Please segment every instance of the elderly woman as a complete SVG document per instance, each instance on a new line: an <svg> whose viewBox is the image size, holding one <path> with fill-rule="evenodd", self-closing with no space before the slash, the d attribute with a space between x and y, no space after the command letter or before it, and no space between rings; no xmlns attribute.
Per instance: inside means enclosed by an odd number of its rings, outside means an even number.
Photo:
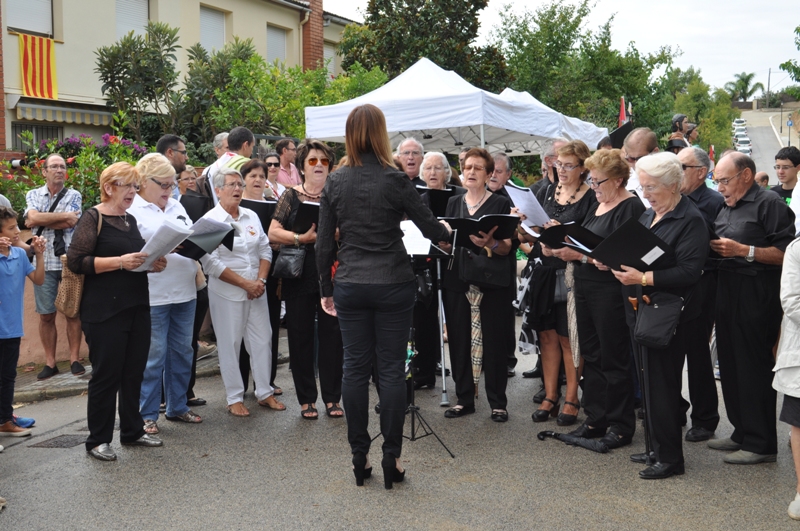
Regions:
<svg viewBox="0 0 800 531"><path fill-rule="evenodd" d="M640 223L648 228L673 249L674 253L666 255L656 263L656 270L639 271L624 264L621 271L613 271L614 276L626 287L630 296L635 295L641 285L641 295L650 295L656 292L669 293L684 298L684 307L675 334L667 347L663 349L648 348L646 352L649 369L644 383L648 386L649 400L649 427L656 463L638 473L642 479L661 479L684 473L680 411L682 372L685 355L684 341L685 331L683 324L699 316L701 302L694 296L708 252L709 234L702 215L690 199L680 194L683 171L678 157L671 153L665 152L642 157L635 166L645 197L651 205L639 219ZM646 462L646 454L636 454L630 458L635 462ZM633 310L626 305L629 325L633 325Z"/></svg>
<svg viewBox="0 0 800 531"><path fill-rule="evenodd" d="M286 321L292 373L302 418L312 420L319 418L315 404L318 396L314 367L315 342L318 350L317 361L321 393L328 417L341 418L344 413L339 404L341 397L343 350L341 333L338 320L324 311L321 306L314 245L317 239L317 228L315 224L302 235L292 230L300 204L307 201L319 203L330 169L334 163L334 153L330 147L318 140L306 139L297 148L296 166L300 169L302 183L286 190L281 197L269 230L270 240L287 246L305 246L306 253L301 277L297 279L282 279L281 296L286 304Z"/></svg>
<svg viewBox="0 0 800 531"><path fill-rule="evenodd" d="M188 189L192 190L199 193L199 189L197 185L198 178L196 170L193 166L187 164L184 170L180 175L177 182L179 197L185 194Z"/></svg>
<svg viewBox="0 0 800 531"><path fill-rule="evenodd" d="M576 422L579 409L578 392L578 372L574 366L569 336L569 325L566 301L559 301L550 306L533 303L531 307L546 307L546 313L539 315L530 314L528 322L538 335L540 342L543 376L546 395L539 408L532 415L533 422L542 422L558 415L557 424L565 427ZM589 172L584 163L591 156L588 148L580 139L567 143L558 149L556 166L558 175L556 181L540 188L536 196L551 220L545 227L572 222L582 224L588 213L596 204L595 193L586 182ZM542 266L553 269L556 274L551 277L556 281L539 295L550 299L556 288L555 282L563 282L557 277L566 269L568 258L560 258L559 253L540 243ZM567 383L565 403L559 414L559 370L563 359ZM532 238L520 235L522 241L534 242Z"/></svg>
<svg viewBox="0 0 800 531"><path fill-rule="evenodd" d="M223 168L213 176L215 190L220 202L203 217L221 222L237 224L242 230L235 236L232 251L221 245L213 252L200 259L209 278L209 305L216 335L221 375L226 389L228 410L233 416L244 417L251 415L243 403L244 386L239 369L239 352L243 341L250 356L258 404L269 409L284 410L285 406L275 399L270 385L271 359L269 352L272 336L265 290L272 257L269 241L255 212L239 206L245 185L238 170Z"/></svg>
<svg viewBox="0 0 800 531"><path fill-rule="evenodd" d="M516 289L514 281L506 287L491 289L481 287L480 315L483 344L483 366L487 399L492 409L491 420L498 422L508 421L506 389L507 383L507 355L515 349L514 338L514 309L512 303ZM458 401L457 405L445 411L445 418L455 418L474 413L476 392L471 361L471 306L466 294L471 286L458 277L458 263L444 274L444 303L448 326L449 350ZM476 219L488 214L509 214L512 205L508 199L486 189L486 184L494 169L494 160L488 152L480 147L467 151L464 166L464 178L465 194L453 197L449 200L446 213L447 217L459 217ZM503 261L507 265L510 279L515 278L516 262L510 239L498 240L493 237L496 228L488 232L470 236L472 252L480 252L485 246L492 251L492 260ZM440 246L447 250L451 245L440 241Z"/></svg>
<svg viewBox="0 0 800 531"><path fill-rule="evenodd" d="M405 367L408 332L412 322L415 288L414 276L403 244L399 222L407 215L428 238L447 239L448 232L423 205L407 176L394 168L384 114L377 107L367 104L354 108L346 122L347 165L332 175L325 187L320 209L320 227L317 256L323 306L326 312L339 316L346 346L343 388L354 474L358 486L371 474L368 457L371 441L368 431L368 389L374 361L380 379L381 417L380 425L383 438L384 488L391 489L394 482L403 481L405 472L400 465L405 409ZM333 283L331 269L337 257L340 263ZM340 232L338 245L336 239L337 228Z"/></svg>
<svg viewBox="0 0 800 531"><path fill-rule="evenodd" d="M167 266L162 273L152 273L148 275L151 322L150 350L142 384L139 404L146 434L159 434L157 422L162 393L162 376L167 420L195 423L203 422L201 418L188 408L186 394L192 371L193 356L192 337L197 295L195 280L197 273L197 262L173 252L167 258ZM147 242L166 221L187 227L191 225L188 215L180 203L171 197L171 192L176 186L174 168L166 157L157 152L146 155L137 163L136 168L143 182L128 212L135 216L140 234Z"/></svg>
<svg viewBox="0 0 800 531"><path fill-rule="evenodd" d="M553 251L560 259L575 261L575 297L580 351L583 358L583 397L587 419L572 435L590 438L603 437L603 442L612 449L629 443L635 431L635 416L633 404L633 385L630 364L630 342L624 304L619 284L611 272L593 259L567 247ZM591 173L591 186L597 200L585 217L582 225L604 239L631 218L639 219L646 209L641 201L626 189L630 169L617 149L604 149L598 151L583 164Z"/></svg>
<svg viewBox="0 0 800 531"><path fill-rule="evenodd" d="M144 242L138 228L136 218L127 213L143 180L134 167L124 161L108 166L100 175L101 203L83 214L77 225L67 254L69 269L85 276L81 304L82 328L89 346L89 355L93 370L88 388L87 413L89 435L85 444L90 455L100 460L115 461L116 455L111 446L115 422L115 406L119 395L120 440L123 445L162 446L162 440L145 432L139 404L143 374L147 363L151 334L151 318L147 272L132 272L143 264L147 255L141 252ZM152 271L159 272L165 268L167 261L161 257L154 263Z"/></svg>

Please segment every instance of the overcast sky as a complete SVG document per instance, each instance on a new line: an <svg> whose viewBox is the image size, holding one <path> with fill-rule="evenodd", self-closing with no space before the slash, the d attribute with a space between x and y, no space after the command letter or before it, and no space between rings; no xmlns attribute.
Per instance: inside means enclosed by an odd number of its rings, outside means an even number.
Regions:
<svg viewBox="0 0 800 531"><path fill-rule="evenodd" d="M721 87L739 72L756 73L755 80L767 85L769 68L772 67L771 88L781 88L793 83L786 73L778 69L779 64L789 59L800 59L800 53L794 43L794 28L800 25L800 0L769 0L762 2L734 0L669 0L665 2L643 2L639 0L597 0L586 27L594 30L616 12L612 28L613 47L620 50L626 49L629 42L633 42L641 53L654 52L662 46L680 47L683 54L675 60L675 65L683 69L693 66L700 69L704 81L712 86ZM363 21L367 0L324 0L324 10L357 21ZM509 2L502 0L490 0L489 5L480 15L481 27L478 42L483 44L492 30L500 21L499 13ZM512 10L521 14L527 9L532 11L547 2L541 0L514 0Z"/></svg>

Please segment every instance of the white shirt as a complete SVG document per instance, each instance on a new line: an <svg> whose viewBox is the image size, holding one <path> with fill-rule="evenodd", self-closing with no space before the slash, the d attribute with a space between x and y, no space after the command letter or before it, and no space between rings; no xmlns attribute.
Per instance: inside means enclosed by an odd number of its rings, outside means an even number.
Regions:
<svg viewBox="0 0 800 531"><path fill-rule="evenodd" d="M239 217L237 221L218 204L213 209L206 213L203 217L226 223L237 223L242 229L240 234L235 237L232 250L228 250L224 245L220 245L213 253L206 255L200 259L205 272L209 275L209 290L223 298L233 301L247 301L247 291L219 279L226 268L230 269L247 280L253 280L257 278L260 263L262 259L272 262L272 254L267 234L263 229L258 216L251 210L239 206Z"/></svg>
<svg viewBox="0 0 800 531"><path fill-rule="evenodd" d="M643 191L642 187L641 187L638 175L634 169L631 169L629 179L628 178L626 189L638 197L642 202L646 208L650 208L650 204L648 200L644 198Z"/></svg>
<svg viewBox="0 0 800 531"><path fill-rule="evenodd" d="M161 273L148 273L150 305L155 306L184 303L196 299L196 287L195 280L197 272L197 262L174 252L166 255L167 267ZM163 211L155 203L150 203L137 194L128 212L136 218L138 228L145 241L149 240L160 226L167 220L182 225L191 226L192 222L182 205L171 197Z"/></svg>
<svg viewBox="0 0 800 531"><path fill-rule="evenodd" d="M789 205L790 208L795 215L795 219L796 233L800 233L800 198L796 201L792 201Z"/></svg>
<svg viewBox="0 0 800 531"><path fill-rule="evenodd" d="M225 152L213 163L204 170L203 175L208 183L210 184L210 188L213 201L215 205L219 202L217 198L213 181L213 176L230 160L238 154L231 152Z"/></svg>

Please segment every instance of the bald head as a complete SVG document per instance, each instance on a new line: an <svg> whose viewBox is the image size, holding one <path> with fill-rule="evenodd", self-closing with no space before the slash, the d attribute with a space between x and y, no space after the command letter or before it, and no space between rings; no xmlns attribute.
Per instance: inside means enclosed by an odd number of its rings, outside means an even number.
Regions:
<svg viewBox="0 0 800 531"><path fill-rule="evenodd" d="M658 151L658 144L656 135L651 129L644 127L634 129L628 134L624 141L623 148L623 157L631 168L635 167L636 161L647 155Z"/></svg>
<svg viewBox="0 0 800 531"><path fill-rule="evenodd" d="M765 188L769 186L769 177L767 173L768 172L761 171L757 173L756 172L755 179L756 183Z"/></svg>
<svg viewBox="0 0 800 531"><path fill-rule="evenodd" d="M738 152L734 152L725 156L720 160L715 169L715 179L718 184L718 190L723 197L727 206L734 207L752 185L756 171L754 161L748 156Z"/></svg>

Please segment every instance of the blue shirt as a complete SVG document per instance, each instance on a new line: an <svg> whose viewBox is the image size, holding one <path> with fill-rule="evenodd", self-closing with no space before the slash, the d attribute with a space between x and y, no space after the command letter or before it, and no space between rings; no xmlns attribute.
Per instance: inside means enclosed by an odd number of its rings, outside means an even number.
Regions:
<svg viewBox="0 0 800 531"><path fill-rule="evenodd" d="M0 339L18 338L23 336L23 301L26 276L35 270L28 259L25 253L21 248L11 246L8 257L0 253Z"/></svg>

